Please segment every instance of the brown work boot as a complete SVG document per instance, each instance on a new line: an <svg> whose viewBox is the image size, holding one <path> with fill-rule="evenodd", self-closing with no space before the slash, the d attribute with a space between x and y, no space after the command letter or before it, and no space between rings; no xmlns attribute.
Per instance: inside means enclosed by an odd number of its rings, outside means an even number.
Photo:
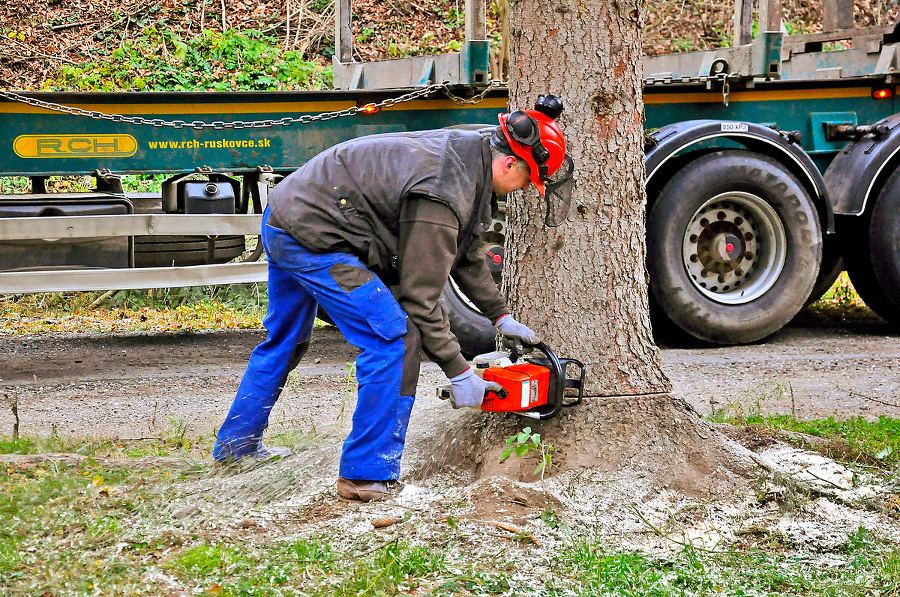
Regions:
<svg viewBox="0 0 900 597"><path fill-rule="evenodd" d="M396 495L403 486L395 480L376 481L347 479L342 477L338 477L337 484L337 492L340 497L348 500L365 502L376 501L382 501Z"/></svg>

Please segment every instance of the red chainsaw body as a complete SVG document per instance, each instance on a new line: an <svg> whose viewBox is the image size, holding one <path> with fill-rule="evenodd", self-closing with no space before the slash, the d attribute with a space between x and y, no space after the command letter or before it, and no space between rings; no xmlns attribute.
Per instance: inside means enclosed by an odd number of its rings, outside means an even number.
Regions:
<svg viewBox="0 0 900 597"><path fill-rule="evenodd" d="M502 397L494 392L489 392L482 403L482 410L493 412L518 412L527 411L547 404L550 384L550 369L528 362L504 367L491 367L484 370L483 377L484 381L493 381L499 383L506 392L506 396Z"/></svg>

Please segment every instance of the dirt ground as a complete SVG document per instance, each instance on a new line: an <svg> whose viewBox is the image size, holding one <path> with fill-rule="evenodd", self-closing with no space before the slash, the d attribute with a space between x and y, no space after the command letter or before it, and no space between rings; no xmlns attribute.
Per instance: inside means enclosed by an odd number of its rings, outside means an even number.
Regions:
<svg viewBox="0 0 900 597"><path fill-rule="evenodd" d="M208 434L222 421L252 350L265 337L262 330L208 332L210 333L62 334L31 336L0 336L0 398L17 399L21 434L57 432L79 436L132 438L151 437L185 424L191 436ZM662 345L662 362L676 393L703 415L727 408L759 409L765 413L795 413L799 418L900 416L900 394L898 330L877 319L794 323L763 343L741 347L703 348ZM290 379L284 395L273 413L271 431L320 432L337 418L349 420L354 396L354 381L348 379L356 352L332 326L315 331L310 352ZM414 419L429 409L450 409L434 398L434 386L447 382L435 365L423 364ZM14 419L9 405L0 407L0 431L10 435Z"/></svg>
<svg viewBox="0 0 900 597"><path fill-rule="evenodd" d="M450 518L473 557L525 558L546 563L573 533L597 534L616 548L670 553L690 544L710 549L745 544L748 532L785 538L802 558L832 566L838 548L862 526L890 542L900 541L900 526L892 509L897 489L883 479L774 440L747 442L739 434L728 434L723 443L754 470L731 490L684 495L675 484L660 487L652 468L667 461L672 447L644 445L639 460L610 468L572 468L533 482L514 481L498 472L476 477L452 465L424 475L422 464L437 453L464 453L449 443L468 441L463 432L443 444L448 429L476 431L482 413L453 410L435 396L434 387L446 380L434 364L423 365L404 458L404 492L388 503L356 505L338 501L333 488L341 442L350 421L355 388L349 367L356 353L333 327L317 329L309 354L293 375L273 414L268 434L289 433L296 455L266 466L234 471L203 467L206 473L167 489L166 505L155 519L142 522L144 532L202 533L268 542L296 536L327 536L342 550L362 541L398 536L409 542L434 542L446 535ZM14 423L8 401L17 399L21 433L148 439L179 432L208 437L224 417L251 350L263 337L262 330L174 334L0 336L0 401L0 431L8 437ZM703 414L726 407L797 413L798 417L900 415L896 394L897 332L877 319L792 325L764 343L751 346L709 349L663 346L662 361L679 397ZM165 570L151 570L144 578L155 594L187 594ZM550 573L546 565L518 573L530 587L540 587ZM78 455L5 456L0 461L24 467L34 458L71 460ZM194 464L150 457L147 466L180 468ZM784 507L797 486L808 496L801 507ZM703 423L698 437L712 437L722 428ZM662 421L676 439L679 418ZM548 511L566 526L547 523Z"/></svg>

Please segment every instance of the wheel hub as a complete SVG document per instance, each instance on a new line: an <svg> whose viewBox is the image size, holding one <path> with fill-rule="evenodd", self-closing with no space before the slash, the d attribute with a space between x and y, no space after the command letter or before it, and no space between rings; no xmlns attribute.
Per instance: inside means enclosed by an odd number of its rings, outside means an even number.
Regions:
<svg viewBox="0 0 900 597"><path fill-rule="evenodd" d="M721 262L728 262L729 264L743 255L743 243L740 238L729 232L727 233L719 234L714 240L712 247L712 253L715 259Z"/></svg>
<svg viewBox="0 0 900 597"><path fill-rule="evenodd" d="M697 257L706 270L719 274L726 274L733 273L737 270L750 242L743 239L744 234L751 235L752 233L744 233L739 226L730 221L729 222L719 221L711 224L700 231L696 245Z"/></svg>
<svg viewBox="0 0 900 597"><path fill-rule="evenodd" d="M702 294L719 302L730 304L746 303L759 297L775 283L784 263L786 238L780 218L769 204L756 195L740 192L728 192L710 199L696 211L686 230L682 247L685 268L695 286Z"/></svg>

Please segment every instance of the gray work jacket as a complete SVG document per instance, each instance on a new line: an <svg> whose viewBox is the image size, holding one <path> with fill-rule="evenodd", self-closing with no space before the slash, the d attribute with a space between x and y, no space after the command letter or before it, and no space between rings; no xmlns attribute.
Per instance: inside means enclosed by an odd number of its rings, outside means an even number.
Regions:
<svg viewBox="0 0 900 597"><path fill-rule="evenodd" d="M384 134L362 137L339 144L319 154L272 189L268 200L272 215L297 241L314 252L353 252L388 284L396 283L395 273L398 250L399 222L402 200L414 196L423 196L445 205L455 214L459 223L458 254L464 253L491 219L491 161L489 141L478 132L442 129L429 131Z"/></svg>
<svg viewBox="0 0 900 597"><path fill-rule="evenodd" d="M455 337L450 333L448 320L438 301L449 272L487 317L495 319L508 311L479 250L479 234L491 220L492 179L490 142L476 131L442 130L376 135L348 141L322 152L277 185L269 194L270 224L289 232L299 243L316 253L341 252L354 253L389 285L400 284L400 304L421 331L424 351L451 377L466 367ZM402 279L398 271L398 259L402 260Z"/></svg>

